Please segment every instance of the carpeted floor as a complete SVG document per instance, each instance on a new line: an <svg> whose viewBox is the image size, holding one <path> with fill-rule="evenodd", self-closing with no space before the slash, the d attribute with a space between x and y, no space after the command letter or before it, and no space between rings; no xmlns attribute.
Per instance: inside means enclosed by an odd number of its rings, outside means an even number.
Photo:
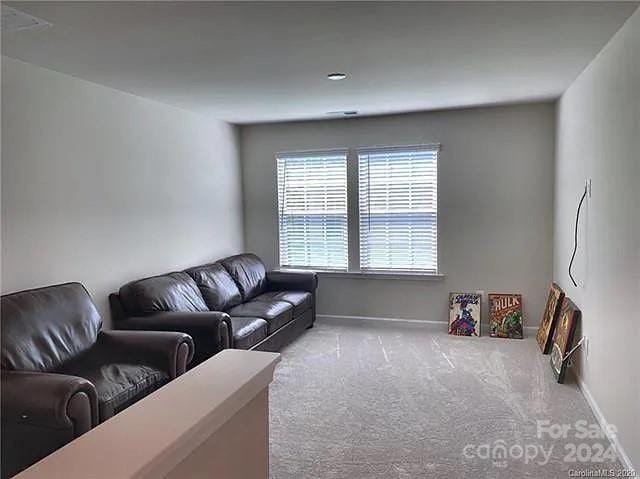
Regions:
<svg viewBox="0 0 640 479"><path fill-rule="evenodd" d="M606 439L576 439L575 422L597 423L589 407L575 384L556 384L548 363L549 356L542 356L533 337L522 340L450 337L440 326L368 321L329 322L317 321L316 326L284 350L271 389L271 479L491 478L567 478L570 470L621 469L619 462L583 462L578 459L591 458L610 446ZM566 438L551 439L548 434L538 437L538 420L571 425ZM488 454L504 451L498 445L507 446L508 458L486 458ZM572 444L580 448L579 455L572 455ZM567 454L578 462L565 462Z"/></svg>

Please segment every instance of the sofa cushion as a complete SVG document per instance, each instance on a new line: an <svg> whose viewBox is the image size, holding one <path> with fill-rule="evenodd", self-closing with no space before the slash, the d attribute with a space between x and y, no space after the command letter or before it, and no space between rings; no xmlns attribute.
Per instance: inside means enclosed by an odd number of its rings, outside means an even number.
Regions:
<svg viewBox="0 0 640 479"><path fill-rule="evenodd" d="M268 324L268 334L272 333L293 319L293 308L291 304L283 301L250 301L234 307L227 311L230 316L249 317L256 317L263 318Z"/></svg>
<svg viewBox="0 0 640 479"><path fill-rule="evenodd" d="M11 370L36 371L49 371L92 347L95 342L102 323L100 316L86 289L80 283L68 283L4 295L1 299L2 332L1 339L1 368Z"/></svg>
<svg viewBox="0 0 640 479"><path fill-rule="evenodd" d="M127 312L137 314L146 314L164 311L187 312L209 311L207 306L194 280L187 274L183 272L175 272L164 275L138 280L124 285L119 292L122 303Z"/></svg>
<svg viewBox="0 0 640 479"><path fill-rule="evenodd" d="M104 364L104 353L98 349L94 352L90 352L59 368L56 372L84 378L91 382L95 387L98 398L99 420L104 421L146 396L169 381L169 377L167 373L148 365L140 364L133 364L126 361Z"/></svg>
<svg viewBox="0 0 640 479"><path fill-rule="evenodd" d="M268 302L273 301L284 301L291 304L293 307L293 316L297 316L312 307L313 301L313 297L309 292L299 291L276 291L264 293L254 298L254 301L264 301Z"/></svg>
<svg viewBox="0 0 640 479"><path fill-rule="evenodd" d="M232 317L230 318L232 326L234 340L233 344L235 349L249 349L267 337L268 333L268 326L266 321L262 318L248 317Z"/></svg>
<svg viewBox="0 0 640 479"><path fill-rule="evenodd" d="M242 302L242 296L234 280L220 263L215 263L196 267L185 270L195 281L208 307L212 311L223 311L239 304Z"/></svg>
<svg viewBox="0 0 640 479"><path fill-rule="evenodd" d="M247 301L260 294L266 290L266 270L264 265L260 259L254 254L241 254L223 259L220 262L233 278L240 290L244 301Z"/></svg>

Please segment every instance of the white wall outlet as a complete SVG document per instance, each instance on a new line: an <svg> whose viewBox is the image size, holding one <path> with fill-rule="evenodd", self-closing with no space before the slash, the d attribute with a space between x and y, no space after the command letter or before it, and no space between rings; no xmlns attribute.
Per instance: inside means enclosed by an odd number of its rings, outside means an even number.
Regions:
<svg viewBox="0 0 640 479"><path fill-rule="evenodd" d="M586 180L586 182L585 186L587 190L587 197L591 198L592 194L592 179L590 178Z"/></svg>
<svg viewBox="0 0 640 479"><path fill-rule="evenodd" d="M589 338L585 336L583 342L582 346L583 348L583 353L585 360L588 360L589 354Z"/></svg>

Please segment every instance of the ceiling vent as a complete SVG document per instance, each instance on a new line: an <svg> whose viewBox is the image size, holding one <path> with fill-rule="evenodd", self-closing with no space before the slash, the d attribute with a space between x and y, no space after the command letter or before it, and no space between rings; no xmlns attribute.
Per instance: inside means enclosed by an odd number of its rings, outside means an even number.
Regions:
<svg viewBox="0 0 640 479"><path fill-rule="evenodd" d="M358 111L350 110L348 111L331 111L326 113L327 115L336 116L353 116L358 115Z"/></svg>
<svg viewBox="0 0 640 479"><path fill-rule="evenodd" d="M28 29L51 27L50 23L44 20L38 18L5 5L2 5L1 11L2 21L2 32L10 32Z"/></svg>

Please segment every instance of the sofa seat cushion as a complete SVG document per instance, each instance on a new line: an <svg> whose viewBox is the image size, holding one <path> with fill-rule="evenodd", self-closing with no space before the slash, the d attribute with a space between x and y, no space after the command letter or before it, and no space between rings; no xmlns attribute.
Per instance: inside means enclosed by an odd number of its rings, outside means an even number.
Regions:
<svg viewBox="0 0 640 479"><path fill-rule="evenodd" d="M266 269L260 258L253 254L240 254L223 259L219 261L233 278L240 290L244 301L248 301L266 290L267 281L266 278Z"/></svg>
<svg viewBox="0 0 640 479"><path fill-rule="evenodd" d="M103 422L170 381L167 373L148 365L123 362L99 365L87 358L83 358L88 361L75 360L70 364L62 368L57 372L80 377L88 380L95 386L98 398L99 420Z"/></svg>
<svg viewBox="0 0 640 479"><path fill-rule="evenodd" d="M219 263L215 263L187 269L186 273L190 275L196 283L208 307L212 311L224 311L242 302L242 296L240 291L234 280L223 266Z"/></svg>
<svg viewBox="0 0 640 479"><path fill-rule="evenodd" d="M282 301L251 301L234 307L227 311L230 316L249 317L258 317L264 319L268 324L268 334L272 333L289 322L293 319L293 307L290 303Z"/></svg>
<svg viewBox="0 0 640 479"><path fill-rule="evenodd" d="M268 333L268 324L264 319L255 317L230 317L233 333L233 344L235 349L249 349L267 337Z"/></svg>
<svg viewBox="0 0 640 479"><path fill-rule="evenodd" d="M293 307L293 316L297 316L312 307L313 299L311 293L302 291L276 291L264 293L254 298L254 301L284 301L291 304Z"/></svg>

